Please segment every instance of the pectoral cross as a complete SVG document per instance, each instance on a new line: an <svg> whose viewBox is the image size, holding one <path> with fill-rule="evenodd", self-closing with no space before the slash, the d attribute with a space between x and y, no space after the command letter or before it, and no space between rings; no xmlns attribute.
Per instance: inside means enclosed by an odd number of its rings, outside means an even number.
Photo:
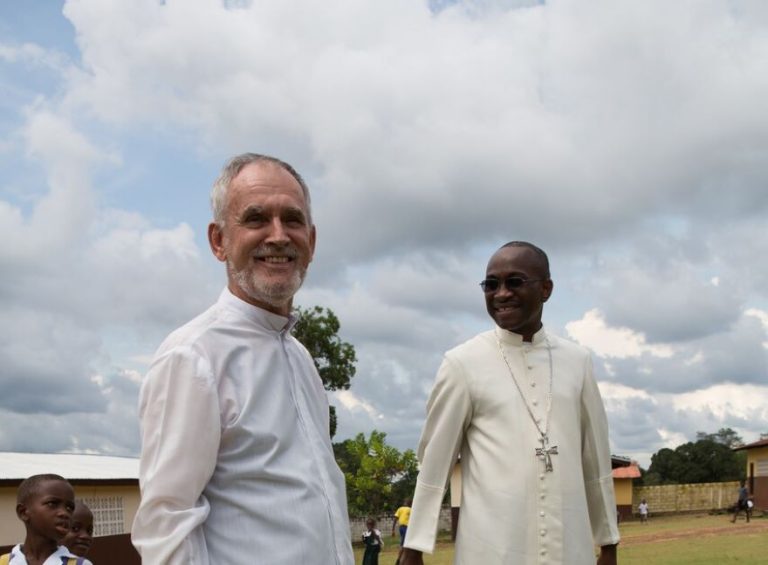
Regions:
<svg viewBox="0 0 768 565"><path fill-rule="evenodd" d="M539 440L542 445L542 448L536 448L536 456L540 458L545 464L545 472L553 472L553 467L551 457L551 455L558 455L557 446L548 447L548 441L549 441L547 436L542 436Z"/></svg>

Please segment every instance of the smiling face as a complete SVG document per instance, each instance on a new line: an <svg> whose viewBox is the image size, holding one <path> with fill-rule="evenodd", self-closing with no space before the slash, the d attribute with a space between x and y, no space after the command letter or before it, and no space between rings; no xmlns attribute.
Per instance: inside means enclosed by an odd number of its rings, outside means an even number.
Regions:
<svg viewBox="0 0 768 565"><path fill-rule="evenodd" d="M17 515L25 524L29 535L38 536L47 540L59 540L69 533L72 514L75 506L73 489L68 482L59 480L48 480L40 483L36 489L25 502L17 503Z"/></svg>
<svg viewBox="0 0 768 565"><path fill-rule="evenodd" d="M496 292L486 292L485 297L487 310L498 326L506 330L522 335L525 341L531 341L532 337L542 326L541 320L543 311L543 305L551 295L553 284L541 259L536 252L525 246L502 247L491 258L486 269L486 278L494 278L502 282ZM503 281L512 275L525 279L546 279L536 282L530 282L512 290L507 289Z"/></svg>
<svg viewBox="0 0 768 565"><path fill-rule="evenodd" d="M71 526L67 535L63 538L61 543L69 549L71 553L82 557L87 554L92 544L93 538L93 515L89 508L81 502L77 501L71 520Z"/></svg>
<svg viewBox="0 0 768 565"><path fill-rule="evenodd" d="M278 165L270 162L255 162L247 165L233 178L228 191L224 215L224 225L210 224L208 234L213 253L220 260L226 262L230 291L243 300L272 312L286 316L290 313L293 297L303 282L307 268L313 257L315 245L315 229L309 220L309 212L302 188L290 173Z"/></svg>

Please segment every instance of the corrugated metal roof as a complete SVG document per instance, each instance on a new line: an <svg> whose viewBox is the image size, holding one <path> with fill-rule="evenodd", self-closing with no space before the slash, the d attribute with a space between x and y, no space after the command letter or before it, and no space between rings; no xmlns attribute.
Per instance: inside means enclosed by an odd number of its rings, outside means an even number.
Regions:
<svg viewBox="0 0 768 565"><path fill-rule="evenodd" d="M611 455L611 461L613 470L618 467L625 467L631 465L632 461L630 457L615 455Z"/></svg>
<svg viewBox="0 0 768 565"><path fill-rule="evenodd" d="M80 454L17 453L7 452L0 452L0 480L15 480L24 479L34 474L54 473L71 480L85 479L98 480L113 480L138 479L139 473L139 459L135 458Z"/></svg>
<svg viewBox="0 0 768 565"><path fill-rule="evenodd" d="M765 447L768 446L768 439L763 439L758 441L738 447L733 449L735 451L752 449L753 448Z"/></svg>

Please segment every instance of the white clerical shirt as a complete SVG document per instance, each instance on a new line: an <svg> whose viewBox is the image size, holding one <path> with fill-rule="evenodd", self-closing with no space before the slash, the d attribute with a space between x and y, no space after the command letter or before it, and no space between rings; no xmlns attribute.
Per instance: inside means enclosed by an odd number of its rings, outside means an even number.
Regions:
<svg viewBox="0 0 768 565"><path fill-rule="evenodd" d="M449 476L460 452L462 476L462 495L454 564L459 565L523 565L546 564L595 565L594 546L614 544L619 542L606 415L592 371L591 357L586 349L541 330L526 344L520 335L497 328L505 355L535 418L543 430L546 419L550 369L547 340L551 347L553 365L549 444L558 448L551 456L553 471L546 472L543 460L536 455L540 437L500 352L494 331L484 332L446 353L428 402L428 412L417 455L421 463L405 546L428 553L433 553L440 508Z"/></svg>
<svg viewBox="0 0 768 565"><path fill-rule="evenodd" d="M171 334L160 347L141 388L139 408L142 432L142 450L140 468L141 501L131 534L144 563L151 565L252 565L259 562L274 565L353 565L344 478L334 459L329 434L329 410L325 391L308 351L289 333L294 321L250 305L224 290L215 306Z"/></svg>

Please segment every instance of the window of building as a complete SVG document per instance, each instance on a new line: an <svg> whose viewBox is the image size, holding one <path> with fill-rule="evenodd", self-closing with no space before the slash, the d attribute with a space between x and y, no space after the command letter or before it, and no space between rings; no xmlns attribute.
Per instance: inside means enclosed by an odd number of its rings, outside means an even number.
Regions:
<svg viewBox="0 0 768 565"><path fill-rule="evenodd" d="M94 537L112 535L116 535L125 533L124 523L123 500L122 496L101 496L97 497L89 497L81 499L92 511L94 518Z"/></svg>

